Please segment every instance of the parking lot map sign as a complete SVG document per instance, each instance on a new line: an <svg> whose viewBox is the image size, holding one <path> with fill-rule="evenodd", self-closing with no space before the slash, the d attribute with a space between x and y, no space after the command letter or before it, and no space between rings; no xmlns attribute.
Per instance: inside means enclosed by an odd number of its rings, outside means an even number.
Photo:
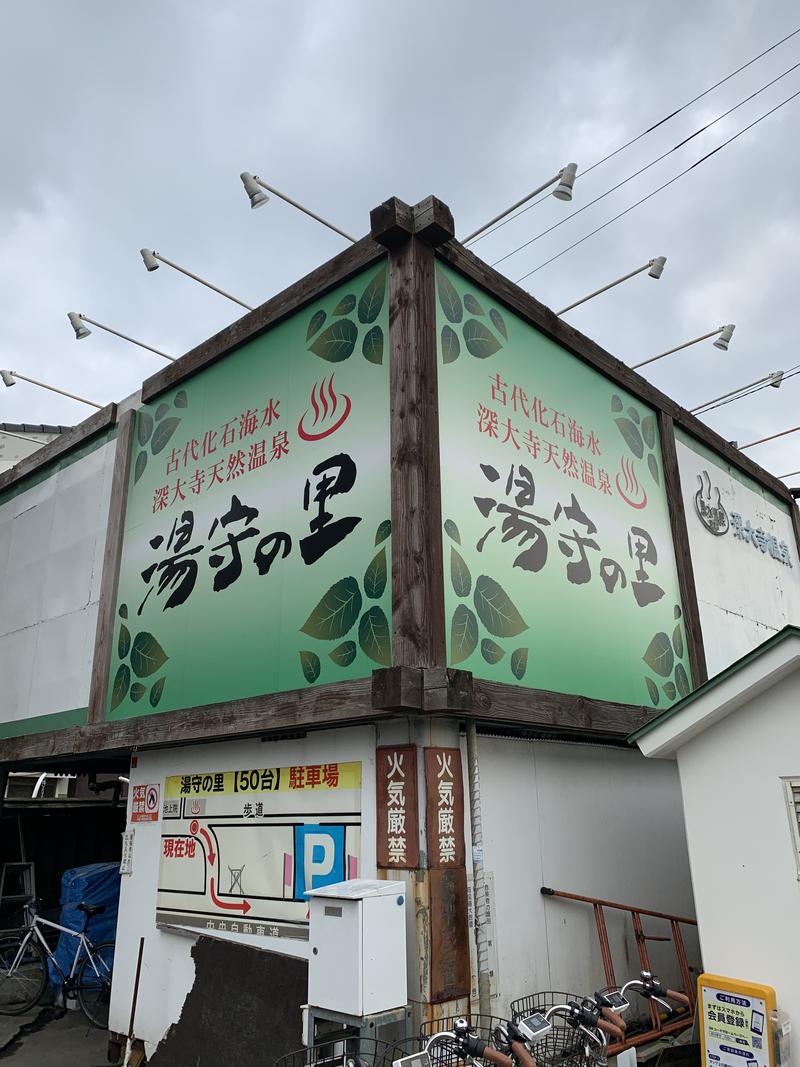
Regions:
<svg viewBox="0 0 800 1067"><path fill-rule="evenodd" d="M107 698L108 720L213 704L368 676L373 668L390 665L391 561L387 268L380 263L137 410Z"/></svg>
<svg viewBox="0 0 800 1067"><path fill-rule="evenodd" d="M361 765L358 761L179 775L166 778L161 830L161 851L156 916L160 923L272 937L308 939L308 891L359 876L361 848Z"/></svg>
<svg viewBox="0 0 800 1067"><path fill-rule="evenodd" d="M691 684L656 412L511 312L498 307L492 296L440 263L436 269L441 474L448 663L496 681L626 703L665 707L689 693Z"/></svg>

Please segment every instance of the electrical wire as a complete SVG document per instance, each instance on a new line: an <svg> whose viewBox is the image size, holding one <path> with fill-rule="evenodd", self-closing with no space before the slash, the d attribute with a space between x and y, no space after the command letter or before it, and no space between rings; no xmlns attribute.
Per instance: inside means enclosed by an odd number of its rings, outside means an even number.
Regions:
<svg viewBox="0 0 800 1067"><path fill-rule="evenodd" d="M758 392L765 388L773 387L769 381L750 388L738 393L734 396L706 406L695 412L698 417L723 406ZM800 374L800 365L785 372L781 380L781 385L790 378Z"/></svg>
<svg viewBox="0 0 800 1067"><path fill-rule="evenodd" d="M685 169L616 215L534 268L515 280L517 284L521 282L561 257L650 199L671 185L747 132L759 123L796 98L800 95L800 90L798 90L716 147Z"/></svg>
<svg viewBox="0 0 800 1067"><path fill-rule="evenodd" d="M798 62L770 81L710 121L699 128L662 154L567 216L559 220L549 227L492 262L491 266L496 266L573 219L578 215L587 210L609 195L628 183L683 147L690 141L710 128L799 68L800 62Z"/></svg>
<svg viewBox="0 0 800 1067"><path fill-rule="evenodd" d="M793 37L800 33L800 26L793 31L676 109L634 137L592 164L580 172L581 178L631 146L743 71ZM549 198L549 193L523 208L516 214L500 222L495 226L467 243L471 245L495 232L503 226L517 218L533 207Z"/></svg>

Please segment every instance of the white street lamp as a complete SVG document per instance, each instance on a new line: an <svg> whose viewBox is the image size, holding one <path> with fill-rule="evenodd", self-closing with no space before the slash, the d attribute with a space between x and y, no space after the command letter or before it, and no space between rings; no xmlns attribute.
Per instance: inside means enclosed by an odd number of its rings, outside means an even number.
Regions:
<svg viewBox="0 0 800 1067"><path fill-rule="evenodd" d="M269 199L265 192L271 193L346 239L355 244L357 239L290 197L264 182L260 177L249 172L241 172L240 177L247 194L250 199L251 209L262 207Z"/></svg>
<svg viewBox="0 0 800 1067"><path fill-rule="evenodd" d="M649 261L640 267L594 291L558 311L557 315L561 316L567 312L618 285L643 272L648 270L648 276L658 280L662 274L667 260L663 255Z"/></svg>
<svg viewBox="0 0 800 1067"><path fill-rule="evenodd" d="M157 270L161 262L168 265L174 269L250 311L255 308L203 278L182 267L155 251L143 247L140 251L146 269L150 272Z"/></svg>
<svg viewBox="0 0 800 1067"><path fill-rule="evenodd" d="M68 318L75 332L76 339L81 340L89 336L92 332L86 324L89 323L103 330L142 348L154 353L171 362L175 362L174 358L150 346L86 316L75 312L68 312Z"/></svg>
<svg viewBox="0 0 800 1067"><path fill-rule="evenodd" d="M735 324L726 324L718 327L700 336L659 354L631 366L632 369L637 369L648 364L714 336L719 335L714 342L715 347L726 351L735 328Z"/></svg>
<svg viewBox="0 0 800 1067"><path fill-rule="evenodd" d="M540 193L545 191L551 186L556 185L552 195L560 200L568 202L572 200L573 188L577 173L577 164L569 163L555 175L462 240L463 245L473 241L496 223L500 221Z"/></svg>
<svg viewBox="0 0 800 1067"><path fill-rule="evenodd" d="M14 386L18 380L21 380L58 394L62 395L100 410L104 406L97 403L61 389L24 375L17 371L4 370L0 370L0 378L5 386L10 387Z"/></svg>
<svg viewBox="0 0 800 1067"><path fill-rule="evenodd" d="M769 374L748 384L721 395L690 410L690 413L695 414L703 411L703 409L732 397L738 398L737 394L742 393L759 385L770 386L777 389L781 385L784 375L784 371L780 370Z"/></svg>

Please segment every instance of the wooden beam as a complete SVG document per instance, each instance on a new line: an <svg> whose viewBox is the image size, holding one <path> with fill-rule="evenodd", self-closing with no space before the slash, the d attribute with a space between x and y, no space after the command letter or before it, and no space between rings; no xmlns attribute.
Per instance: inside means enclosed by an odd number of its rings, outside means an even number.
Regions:
<svg viewBox="0 0 800 1067"><path fill-rule="evenodd" d="M414 236L408 236L404 243L393 246L389 255L390 336L392 579L392 643L394 664L406 667L446 666L438 413L434 262L433 249Z"/></svg>
<svg viewBox="0 0 800 1067"><path fill-rule="evenodd" d="M698 601L677 457L673 418L662 411L658 411L658 417L665 485L681 598L683 606L683 621L694 689L703 684L708 678Z"/></svg>
<svg viewBox="0 0 800 1067"><path fill-rule="evenodd" d="M561 735L607 737L620 740L651 719L658 712L638 705L626 705L569 694L562 694L479 679L474 679L474 706L469 716L484 723L531 728Z"/></svg>
<svg viewBox="0 0 800 1067"><path fill-rule="evenodd" d="M111 403L17 463L8 470L0 474L0 492L23 480L31 474L62 457L81 444L105 430L116 421L118 405Z"/></svg>
<svg viewBox="0 0 800 1067"><path fill-rule="evenodd" d="M365 269L385 255L385 249L369 237L365 237L255 309L145 380L142 389L142 402L147 403L199 371L211 365L237 348L250 341Z"/></svg>
<svg viewBox="0 0 800 1067"><path fill-rule="evenodd" d="M97 723L104 719L111 653L116 621L115 611L126 514L132 446L136 415L135 410L130 410L121 415L117 440L101 582L88 709L88 723Z"/></svg>
<svg viewBox="0 0 800 1067"><path fill-rule="evenodd" d="M670 416L675 423L784 501L789 502L792 497L785 485L639 374L560 318L555 313L483 261L454 239L437 249L437 255L455 269L485 289L508 308L582 360L642 401Z"/></svg>
<svg viewBox="0 0 800 1067"><path fill-rule="evenodd" d="M372 698L372 678L367 678L169 712L90 724L86 726L0 740L0 765L92 753L129 751L133 749L160 748L193 743L236 739L302 730L361 724L390 716L392 711L374 708Z"/></svg>

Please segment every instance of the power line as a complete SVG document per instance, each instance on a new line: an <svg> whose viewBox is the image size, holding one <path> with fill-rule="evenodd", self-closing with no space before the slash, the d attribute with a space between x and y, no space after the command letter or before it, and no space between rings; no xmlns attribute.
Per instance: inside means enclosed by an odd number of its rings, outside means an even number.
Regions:
<svg viewBox="0 0 800 1067"><path fill-rule="evenodd" d="M728 81L784 43L800 33L800 26L793 31L676 109L622 145L615 149L580 172L582 177L628 148ZM528 205L515 215L506 219L468 243L473 244L501 228L538 204L550 198L548 194Z"/></svg>
<svg viewBox="0 0 800 1067"><path fill-rule="evenodd" d="M682 171L624 210L580 238L567 247L515 280L518 284L598 233L659 193L687 174L765 119L800 95L799 90L762 115Z"/></svg>
<svg viewBox="0 0 800 1067"><path fill-rule="evenodd" d="M768 379L765 383L742 390L730 398L722 400L704 407L700 410L694 412L699 416L704 415L711 411L758 392L767 387L773 387ZM800 365L784 373L781 380L781 384L790 378L800 374Z"/></svg>
<svg viewBox="0 0 800 1067"><path fill-rule="evenodd" d="M574 218L654 166L684 146L690 141L722 120L788 75L800 67L800 61L776 77L686 137L656 158L570 214L494 261L489 265L496 266Z"/></svg>

